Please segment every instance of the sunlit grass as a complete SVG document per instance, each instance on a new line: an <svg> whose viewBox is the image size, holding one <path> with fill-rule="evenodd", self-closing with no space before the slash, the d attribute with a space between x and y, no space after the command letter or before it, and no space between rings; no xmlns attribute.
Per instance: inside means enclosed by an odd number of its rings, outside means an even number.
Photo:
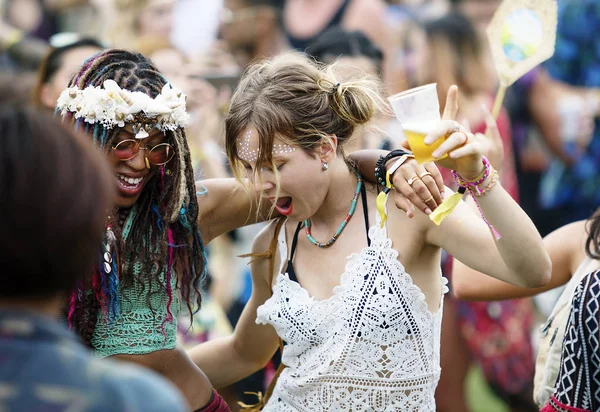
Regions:
<svg viewBox="0 0 600 412"><path fill-rule="evenodd" d="M479 369L475 367L471 369L467 378L467 400L471 409L471 412L509 412L509 410L503 402L499 399L498 399L487 385Z"/></svg>

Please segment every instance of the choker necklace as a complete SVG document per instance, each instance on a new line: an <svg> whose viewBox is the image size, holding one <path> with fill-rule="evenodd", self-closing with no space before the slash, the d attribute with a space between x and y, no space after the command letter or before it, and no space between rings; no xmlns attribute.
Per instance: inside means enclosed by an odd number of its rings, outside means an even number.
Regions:
<svg viewBox="0 0 600 412"><path fill-rule="evenodd" d="M362 177L355 171L357 170L352 169L358 180L354 196L352 200L349 212L333 236L325 243L318 242L311 234L311 227L309 218L304 220L306 237L311 243L321 248L327 248L331 246L337 239L341 234L345 227L352 217L355 211L358 197L360 193L362 185Z"/></svg>

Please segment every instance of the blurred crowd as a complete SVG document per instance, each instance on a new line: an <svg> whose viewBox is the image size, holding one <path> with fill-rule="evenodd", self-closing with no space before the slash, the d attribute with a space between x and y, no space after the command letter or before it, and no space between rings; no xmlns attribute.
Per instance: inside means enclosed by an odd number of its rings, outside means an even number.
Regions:
<svg viewBox="0 0 600 412"><path fill-rule="evenodd" d="M105 48L119 47L139 51L150 58L171 83L185 91L191 119L187 134L197 179L230 176L223 148L223 118L238 80L249 62L291 49L303 51L322 62L344 61L348 66L382 76L388 96L427 83L437 83L441 108L450 85L459 85L459 120L471 130L485 132L485 109L492 107L498 81L485 32L501 0L2 0L0 27L0 76L17 80L11 85L19 90L13 99L28 100L52 113L60 93L85 59ZM497 121L501 137L492 161L501 172L502 185L523 206L543 236L570 222L588 218L600 204L600 45L595 38L595 29L600 27L600 6L593 0L559 0L559 20L555 55L528 73L510 88ZM445 306L442 339L442 375L436 398L439 411L470 411L465 395L466 376L473 363L480 367L491 389L514 411L538 410L532 401L536 313L547 315L553 304L552 297L535 301L527 299L475 304L451 298ZM230 334L250 294L251 280L245 261L236 257L248 251L259 224L223 236L210 244L209 282L205 285L207 298L192 324L184 315L179 325L181 342L187 345ZM400 125L391 117L380 118L375 129L359 133L352 149L398 148L404 139ZM234 411L238 401L252 402L243 393L263 391L279 361L275 358L266 369L221 393ZM442 268L450 276L451 259Z"/></svg>

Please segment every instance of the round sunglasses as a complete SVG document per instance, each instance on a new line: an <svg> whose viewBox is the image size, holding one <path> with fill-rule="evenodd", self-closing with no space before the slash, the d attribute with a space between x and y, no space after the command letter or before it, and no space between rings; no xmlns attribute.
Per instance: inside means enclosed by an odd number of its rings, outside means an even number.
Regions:
<svg viewBox="0 0 600 412"><path fill-rule="evenodd" d="M146 154L145 159L147 164L158 166L168 163L174 157L174 149L169 143L163 143L153 146L141 146L142 140L127 139L121 141L111 148L115 157L120 160L125 161L129 160L135 157L140 149L146 150Z"/></svg>

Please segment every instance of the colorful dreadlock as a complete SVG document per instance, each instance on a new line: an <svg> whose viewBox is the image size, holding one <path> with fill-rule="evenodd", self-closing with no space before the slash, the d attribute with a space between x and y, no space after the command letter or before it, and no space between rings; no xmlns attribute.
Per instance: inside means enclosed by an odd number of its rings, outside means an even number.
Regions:
<svg viewBox="0 0 600 412"><path fill-rule="evenodd" d="M153 177L147 184L135 205L129 213L125 227L120 229L117 224L118 211L112 212L102 247L98 266L86 283L79 286L70 299L68 316L69 324L80 333L85 341L90 344L99 310L109 321L119 314L120 306L118 289L131 287L136 281L150 284L150 278L136 278L133 273L150 274L156 284L161 284L159 277L161 273L165 275L164 290L168 302L166 322L173 322L171 307L174 292L171 283L177 265L178 276L176 284L191 316L199 309L201 301L200 286L206 267L205 249L197 227L198 207L190 154L183 129L167 133L168 142L174 147L175 154L171 162L159 171L159 179ZM112 79L123 89L142 92L154 97L159 94L166 80L147 58L138 53L113 49L98 54L87 60L68 86L83 89L89 86L101 86L105 80ZM100 124L89 125L81 120L74 121L74 127L89 134L98 146L109 152L119 133L119 128L107 130ZM150 294L154 292L150 286L146 299L150 307ZM66 114L65 119L73 116Z"/></svg>

